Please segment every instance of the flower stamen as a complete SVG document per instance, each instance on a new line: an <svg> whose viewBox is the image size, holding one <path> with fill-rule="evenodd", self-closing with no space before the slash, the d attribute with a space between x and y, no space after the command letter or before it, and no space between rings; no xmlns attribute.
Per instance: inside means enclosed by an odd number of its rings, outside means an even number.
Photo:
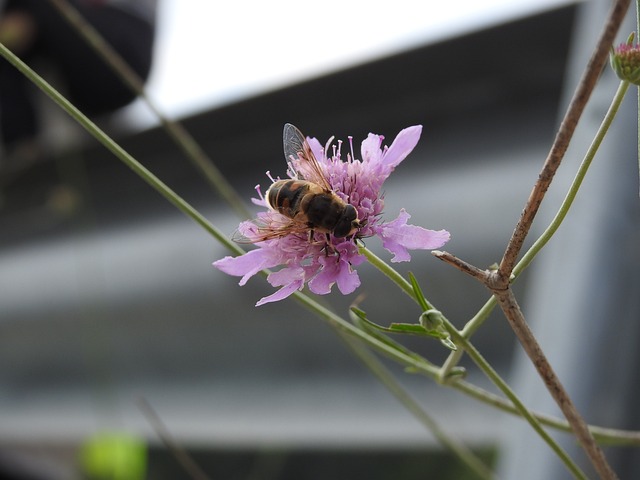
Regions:
<svg viewBox="0 0 640 480"><path fill-rule="evenodd" d="M348 136L348 140L350 145L350 153L351 157L349 158L348 156L348 161L352 162L356 158L354 153L353 144L353 136Z"/></svg>

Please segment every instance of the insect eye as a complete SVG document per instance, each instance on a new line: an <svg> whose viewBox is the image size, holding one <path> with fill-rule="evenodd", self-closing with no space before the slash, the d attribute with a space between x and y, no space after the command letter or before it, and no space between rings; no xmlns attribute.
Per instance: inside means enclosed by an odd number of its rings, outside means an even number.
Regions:
<svg viewBox="0 0 640 480"><path fill-rule="evenodd" d="M357 218L357 213L356 209L352 205L348 204L345 208L343 213L335 228L333 233L335 237L340 238L346 237L355 233L355 231L359 226L359 222Z"/></svg>
<svg viewBox="0 0 640 480"><path fill-rule="evenodd" d="M357 222L358 218L357 217L357 211L354 206L350 205L352 204L347 204L345 208L344 214L344 218L348 219L351 222Z"/></svg>

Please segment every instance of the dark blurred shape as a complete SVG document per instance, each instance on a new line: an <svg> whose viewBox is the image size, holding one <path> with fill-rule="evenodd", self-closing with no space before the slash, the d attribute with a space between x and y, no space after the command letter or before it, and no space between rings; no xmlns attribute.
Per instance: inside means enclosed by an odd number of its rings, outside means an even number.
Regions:
<svg viewBox="0 0 640 480"><path fill-rule="evenodd" d="M62 478L58 468L53 464L35 456L9 451L0 451L0 480L58 480Z"/></svg>
<svg viewBox="0 0 640 480"><path fill-rule="evenodd" d="M59 79L61 88L73 104L90 116L110 113L132 101L136 96L68 23L50 2L41 0L8 0L0 17L0 40L26 62L43 59L51 64L55 79ZM151 66L155 24L155 0L123 2L103 0L70 0L69 2L123 58L141 78L147 79ZM30 81L4 60L0 58L0 132L5 154L29 158L38 154L34 146L40 131L39 117Z"/></svg>

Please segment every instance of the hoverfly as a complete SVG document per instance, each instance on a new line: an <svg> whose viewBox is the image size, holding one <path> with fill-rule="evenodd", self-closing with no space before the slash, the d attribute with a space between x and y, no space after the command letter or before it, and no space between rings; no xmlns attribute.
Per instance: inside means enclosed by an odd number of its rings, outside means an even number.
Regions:
<svg viewBox="0 0 640 480"><path fill-rule="evenodd" d="M258 238L250 241L255 242L282 237L294 233L308 233L311 242L314 232L319 232L339 238L355 236L361 226L356 208L343 200L333 191L322 169L314 155L306 139L299 129L287 122L283 131L283 142L284 152L289 168L296 178L277 180L270 186L265 195L267 206L272 210L281 214L287 218L287 222L270 225L258 224ZM298 168L294 165L296 160L300 162Z"/></svg>

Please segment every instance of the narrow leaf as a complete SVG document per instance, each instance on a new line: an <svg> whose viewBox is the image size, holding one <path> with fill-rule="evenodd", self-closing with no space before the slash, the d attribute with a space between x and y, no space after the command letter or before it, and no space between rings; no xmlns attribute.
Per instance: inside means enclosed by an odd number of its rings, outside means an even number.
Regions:
<svg viewBox="0 0 640 480"><path fill-rule="evenodd" d="M366 318L366 313L356 307L352 307L350 310L350 317L355 325L366 332L373 337L407 356L411 357L431 366L436 366L431 362L414 352L380 332L388 332L388 329L372 322Z"/></svg>
<svg viewBox="0 0 640 480"><path fill-rule="evenodd" d="M412 272L408 272L409 278L411 284L417 300L423 310L428 310L433 307L431 307L426 299L420 286L417 280Z"/></svg>

